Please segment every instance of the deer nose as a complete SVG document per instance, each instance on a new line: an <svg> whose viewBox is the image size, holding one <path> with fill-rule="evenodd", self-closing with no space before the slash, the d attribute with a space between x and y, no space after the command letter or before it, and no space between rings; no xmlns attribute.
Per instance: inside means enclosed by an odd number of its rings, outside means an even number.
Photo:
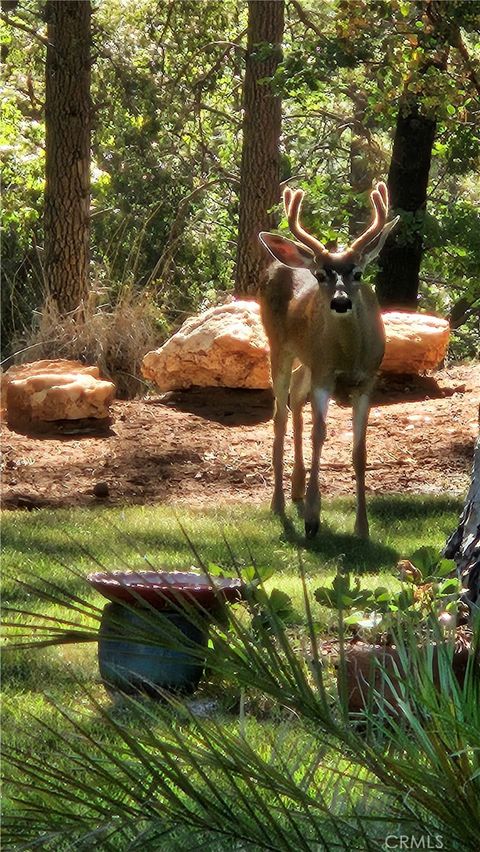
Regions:
<svg viewBox="0 0 480 852"><path fill-rule="evenodd" d="M351 300L345 292L337 292L331 301L330 306L331 310L335 312L340 314L344 314L353 309Z"/></svg>

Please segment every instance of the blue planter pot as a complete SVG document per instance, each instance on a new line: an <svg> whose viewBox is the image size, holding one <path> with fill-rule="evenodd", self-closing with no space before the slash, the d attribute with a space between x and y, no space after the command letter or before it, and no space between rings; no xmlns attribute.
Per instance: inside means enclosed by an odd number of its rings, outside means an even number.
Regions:
<svg viewBox="0 0 480 852"><path fill-rule="evenodd" d="M104 608L99 634L98 653L100 674L107 689L111 694L119 691L132 694L145 693L157 698L161 697L161 689L169 692L187 694L196 690L203 674L205 662L200 650L206 647L208 640L208 623L204 628L191 622L184 614L174 611L164 610L156 614L146 611L146 621L140 612L117 603L109 603ZM178 643L188 645L180 650L175 649L176 631L180 631L181 636L177 636ZM189 646L191 642L195 646L190 653ZM148 637L147 641L142 640L142 633Z"/></svg>

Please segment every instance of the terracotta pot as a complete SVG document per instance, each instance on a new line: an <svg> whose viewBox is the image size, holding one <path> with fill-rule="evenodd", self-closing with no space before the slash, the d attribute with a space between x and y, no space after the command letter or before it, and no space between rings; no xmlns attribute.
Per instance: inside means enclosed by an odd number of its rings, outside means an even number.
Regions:
<svg viewBox="0 0 480 852"><path fill-rule="evenodd" d="M385 670L395 690L399 685L399 681L406 673L397 648L390 646L371 645L363 642L358 642L346 648L345 656L346 660L345 672L349 712L360 712L368 705L369 691L372 686L395 708L397 704L394 693L388 684L383 679L381 669ZM453 653L453 670L460 685L463 685L469 653L469 648L464 648ZM439 687L438 654L438 647L433 643L433 673L435 685ZM338 687L341 688L341 670L339 666L337 678Z"/></svg>

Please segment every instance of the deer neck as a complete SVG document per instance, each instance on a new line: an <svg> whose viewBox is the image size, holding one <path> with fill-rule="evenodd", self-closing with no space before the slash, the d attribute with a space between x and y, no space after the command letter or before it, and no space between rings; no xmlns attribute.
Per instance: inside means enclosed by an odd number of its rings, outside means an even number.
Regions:
<svg viewBox="0 0 480 852"><path fill-rule="evenodd" d="M340 364L349 368L358 361L361 350L362 342L362 322L355 305L350 315L336 315L329 312L328 321L331 338L335 341L335 348Z"/></svg>
<svg viewBox="0 0 480 852"><path fill-rule="evenodd" d="M332 360L335 373L350 375L354 381L365 371L369 357L370 341L374 334L374 318L361 299L355 302L351 313L344 315L336 315L329 311L327 317L327 335L331 349L334 354Z"/></svg>

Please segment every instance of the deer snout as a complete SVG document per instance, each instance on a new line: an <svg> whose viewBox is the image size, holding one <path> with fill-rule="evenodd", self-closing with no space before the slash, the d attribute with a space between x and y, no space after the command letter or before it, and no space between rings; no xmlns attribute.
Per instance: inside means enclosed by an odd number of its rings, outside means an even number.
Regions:
<svg viewBox="0 0 480 852"><path fill-rule="evenodd" d="M339 314L344 314L352 310L352 302L347 293L341 291L339 292L337 291L331 301L330 306L331 310Z"/></svg>

